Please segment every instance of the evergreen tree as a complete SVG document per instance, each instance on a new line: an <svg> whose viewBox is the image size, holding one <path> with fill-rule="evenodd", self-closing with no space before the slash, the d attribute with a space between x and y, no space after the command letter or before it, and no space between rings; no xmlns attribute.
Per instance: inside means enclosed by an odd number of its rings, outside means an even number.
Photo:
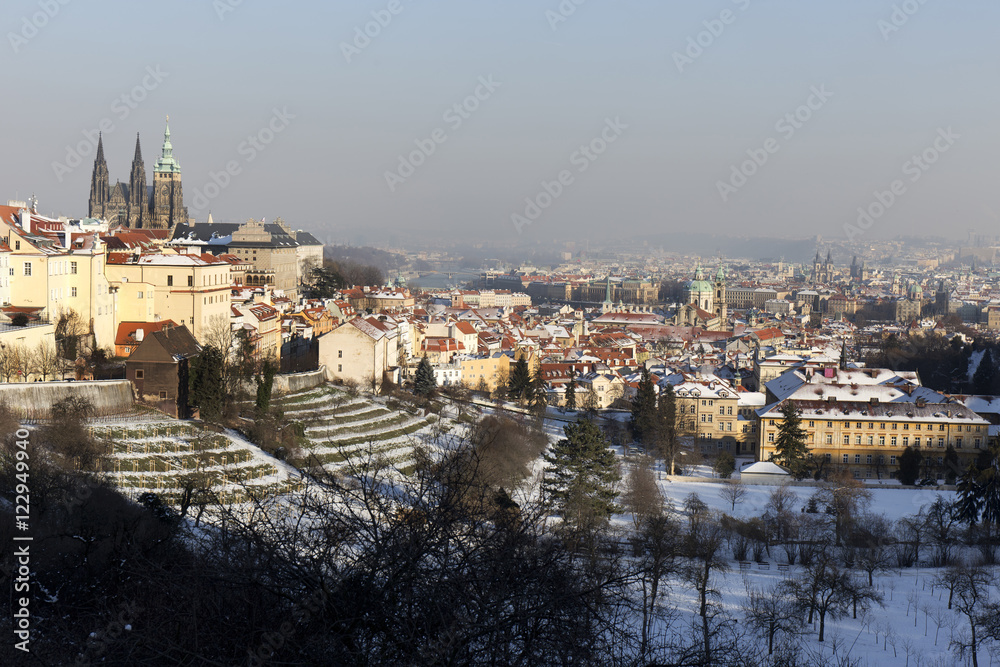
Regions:
<svg viewBox="0 0 1000 667"><path fill-rule="evenodd" d="M787 469L797 479L803 478L807 472L807 460L808 448L806 444L806 432L801 425L800 412L793 402L786 400L781 410L783 419L779 426L775 444L775 451L770 458Z"/></svg>
<svg viewBox="0 0 1000 667"><path fill-rule="evenodd" d="M273 380L277 369L274 363L270 360L266 360L263 365L261 373L256 380L257 387L255 404L258 414L265 413L269 407L273 385Z"/></svg>
<svg viewBox="0 0 1000 667"><path fill-rule="evenodd" d="M216 348L209 345L202 349L201 354L191 362L189 376L189 401L195 407L199 408L201 418L208 421L216 421L221 417L225 403L226 393L224 389L223 374L223 368L224 360L220 351Z"/></svg>
<svg viewBox="0 0 1000 667"><path fill-rule="evenodd" d="M918 480L920 467L923 458L919 451L911 447L907 447L899 458L899 465L898 478L901 484L906 485L912 485Z"/></svg>
<svg viewBox="0 0 1000 667"><path fill-rule="evenodd" d="M722 452L717 457L713 467L715 472L723 479L729 479L735 470L735 458L731 452Z"/></svg>
<svg viewBox="0 0 1000 667"><path fill-rule="evenodd" d="M957 490L958 499L956 503L956 513L957 519L972 526L978 521L981 511L980 492L978 483L979 471L974 464L970 465L958 481Z"/></svg>
<svg viewBox="0 0 1000 667"><path fill-rule="evenodd" d="M984 350L978 366L973 376L972 383L973 391L978 394L989 394L992 388L994 375L994 365L991 353L989 348Z"/></svg>
<svg viewBox="0 0 1000 667"><path fill-rule="evenodd" d="M421 396L429 396L436 388L436 382L432 368L425 354L419 364L415 373L414 382L414 394Z"/></svg>
<svg viewBox="0 0 1000 667"><path fill-rule="evenodd" d="M655 436L657 417L657 403L656 386L653 382L648 369L643 368L635 396L632 401L631 412L631 424L637 440L645 444L651 444Z"/></svg>
<svg viewBox="0 0 1000 667"><path fill-rule="evenodd" d="M512 372L511 372L508 384L508 398L511 400L520 400L526 397L531 381L531 374L527 363L526 356L522 355L517 361Z"/></svg>
<svg viewBox="0 0 1000 667"><path fill-rule="evenodd" d="M669 463L669 474L675 474L675 468L676 458L680 450L680 441L677 421L676 398L673 386L668 384L660 395L657 405L657 419L655 443L658 456L663 460L665 464Z"/></svg>
<svg viewBox="0 0 1000 667"><path fill-rule="evenodd" d="M571 370L570 373L570 379L565 388L565 405L568 410L576 410L576 388L577 386L575 378L576 376L575 371Z"/></svg>
<svg viewBox="0 0 1000 667"><path fill-rule="evenodd" d="M530 383L526 393L531 406L542 412L547 404L548 398L546 388L546 384L542 375L540 364Z"/></svg>
<svg viewBox="0 0 1000 667"><path fill-rule="evenodd" d="M615 502L617 497L616 484L620 479L620 473L614 452L610 449L601 429L590 421L582 420L564 427L565 438L557 442L545 456L547 464L543 485L544 496L562 515L566 522L577 527L592 527L606 522L617 509Z"/></svg>

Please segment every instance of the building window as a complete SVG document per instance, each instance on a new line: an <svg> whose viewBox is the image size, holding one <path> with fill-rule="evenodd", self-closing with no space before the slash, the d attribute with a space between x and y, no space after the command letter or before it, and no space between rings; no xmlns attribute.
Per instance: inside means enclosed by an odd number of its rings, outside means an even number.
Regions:
<svg viewBox="0 0 1000 667"><path fill-rule="evenodd" d="M896 457L895 455L891 455L890 458L890 465L896 465Z"/></svg>
<svg viewBox="0 0 1000 667"><path fill-rule="evenodd" d="M142 291L138 291L137 294L137 299L143 299L143 293Z"/></svg>
<svg viewBox="0 0 1000 667"><path fill-rule="evenodd" d="M868 435L867 438L867 444L870 446L874 444L874 440L872 435Z"/></svg>
<svg viewBox="0 0 1000 667"><path fill-rule="evenodd" d="M71 297L77 297L77 287L71 287Z"/></svg>
<svg viewBox="0 0 1000 667"><path fill-rule="evenodd" d="M733 412L732 406L727 406L727 415L731 415L730 416L734 413ZM977 429L978 431L978 426Z"/></svg>
<svg viewBox="0 0 1000 667"><path fill-rule="evenodd" d="M861 445L862 443L862 437L859 433L859 435L856 435L855 444L857 445Z"/></svg>
<svg viewBox="0 0 1000 667"><path fill-rule="evenodd" d="M73 260L70 264L70 274L75 275L78 273L78 262L74 261Z"/></svg>
<svg viewBox="0 0 1000 667"><path fill-rule="evenodd" d="M167 393L167 391L161 390L159 393L159 398L162 399L166 399L168 398Z"/></svg>
<svg viewBox="0 0 1000 667"><path fill-rule="evenodd" d="M774 435L773 433L769 433L768 436L768 441L769 443L773 443L774 441Z"/></svg>
<svg viewBox="0 0 1000 667"><path fill-rule="evenodd" d="M809 421L809 427L812 428L814 427L814 421Z"/></svg>
<svg viewBox="0 0 1000 667"><path fill-rule="evenodd" d="M725 415L725 408L724 406L720 406L720 409L719 414L721 415Z"/></svg>
<svg viewBox="0 0 1000 667"><path fill-rule="evenodd" d="M827 434L826 435L826 444L832 444L833 440L833 434L829 433Z"/></svg>
<svg viewBox="0 0 1000 667"><path fill-rule="evenodd" d="M849 455L847 454L843 454L842 461L844 464L848 464L849 462Z"/></svg>
<svg viewBox="0 0 1000 667"><path fill-rule="evenodd" d="M975 438L974 443L974 448L976 449L980 449L981 447L981 442L980 438Z"/></svg>
<svg viewBox="0 0 1000 667"><path fill-rule="evenodd" d="M343 356L342 350L338 350L338 358L342 358Z"/></svg>
<svg viewBox="0 0 1000 667"><path fill-rule="evenodd" d="M879 446L885 446L885 436L879 436Z"/></svg>
<svg viewBox="0 0 1000 667"><path fill-rule="evenodd" d="M945 425L940 423L938 431L945 431Z"/></svg>
<svg viewBox="0 0 1000 667"><path fill-rule="evenodd" d="M845 445L849 445L850 443L850 435L845 434L843 437L843 444Z"/></svg>
<svg viewBox="0 0 1000 667"><path fill-rule="evenodd" d="M896 436L892 436L890 440L890 445L894 447L897 446L897 438Z"/></svg>
<svg viewBox="0 0 1000 667"><path fill-rule="evenodd" d="M188 276L187 277L187 285L188 287L192 287L194 286L194 282L193 277L194 276L190 275Z"/></svg>
<svg viewBox="0 0 1000 667"><path fill-rule="evenodd" d="M342 371L342 365L338 364L338 373L341 373Z"/></svg>
<svg viewBox="0 0 1000 667"><path fill-rule="evenodd" d="M135 372L135 379L139 380L144 379L144 370L138 368Z"/></svg>
<svg viewBox="0 0 1000 667"><path fill-rule="evenodd" d="M20 245L21 245L19 240L16 240L15 243L15 250L20 250Z"/></svg>
<svg viewBox="0 0 1000 667"><path fill-rule="evenodd" d="M854 457L854 463L856 464L860 464L861 462L861 456L860 454L856 454Z"/></svg>
<svg viewBox="0 0 1000 667"><path fill-rule="evenodd" d="M833 423L832 421L828 421L827 424L827 428L833 428Z"/></svg>
<svg viewBox="0 0 1000 667"><path fill-rule="evenodd" d="M32 266L30 262L23 262L23 275L26 277L30 277L32 274Z"/></svg>
<svg viewBox="0 0 1000 667"><path fill-rule="evenodd" d="M867 464L871 464L873 458L871 454L867 454L869 455L866 455L866 462Z"/></svg>
<svg viewBox="0 0 1000 667"><path fill-rule="evenodd" d="M943 448L944 446L944 438L939 438L938 441L938 446L939 448Z"/></svg>
<svg viewBox="0 0 1000 667"><path fill-rule="evenodd" d="M914 438L914 447L919 448L921 443L921 438L918 436Z"/></svg>
<svg viewBox="0 0 1000 667"><path fill-rule="evenodd" d="M167 286L173 286L173 277L172 275L168 275L167 278Z"/></svg>
<svg viewBox="0 0 1000 667"><path fill-rule="evenodd" d="M959 449L963 447L963 441L962 437L956 437L955 440L955 447Z"/></svg>

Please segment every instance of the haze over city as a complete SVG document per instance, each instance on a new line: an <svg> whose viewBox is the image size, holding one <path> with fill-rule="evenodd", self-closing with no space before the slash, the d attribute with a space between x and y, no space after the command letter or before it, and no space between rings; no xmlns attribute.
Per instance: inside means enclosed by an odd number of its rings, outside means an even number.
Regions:
<svg viewBox="0 0 1000 667"><path fill-rule="evenodd" d="M0 20L8 30L0 59L8 94L1 147L9 157L0 170L11 196L37 196L46 215L84 216L97 132L103 120L111 181L126 180L137 131L149 156L155 156L168 114L192 217L222 221L281 216L327 240L373 243L411 236L537 242L584 236L596 239L695 229L720 234L845 237L844 228L898 179L906 188L865 233L874 238L928 234L958 237L970 229L987 231L998 222L993 170L1000 143L995 82L1000 53L994 30L1000 11L995 3L851 1L833 3L730 1L709 2L398 2L330 3L190 2L158 3L136 14L133 3L42 3L17 1L0 8ZM516 225L511 216L532 213L529 204L566 170L572 179L530 225ZM929 166L907 173L905 165L949 129L956 140ZM620 133L596 159L572 157L617 119ZM248 139L274 123L276 113L285 120L269 141L248 150ZM411 175L400 165L424 145ZM239 173L224 178L231 160Z"/></svg>

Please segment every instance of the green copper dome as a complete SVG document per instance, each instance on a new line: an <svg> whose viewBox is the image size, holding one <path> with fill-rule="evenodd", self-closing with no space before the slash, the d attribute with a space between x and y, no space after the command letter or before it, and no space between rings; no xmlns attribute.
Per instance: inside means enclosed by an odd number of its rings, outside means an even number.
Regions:
<svg viewBox="0 0 1000 667"><path fill-rule="evenodd" d="M688 284L688 290L691 294L708 293L712 293L713 289L712 285L704 279L704 273L700 265L699 265L696 271L695 279Z"/></svg>

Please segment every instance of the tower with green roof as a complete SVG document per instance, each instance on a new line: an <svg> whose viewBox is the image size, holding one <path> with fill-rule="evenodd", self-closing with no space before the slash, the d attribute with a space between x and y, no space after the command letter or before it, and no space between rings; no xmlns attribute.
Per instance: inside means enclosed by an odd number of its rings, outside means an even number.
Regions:
<svg viewBox="0 0 1000 667"><path fill-rule="evenodd" d="M183 203L183 197L180 165L173 156L173 150L170 138L169 119L168 115L164 135L164 139L161 154L155 164L153 178L153 190L151 206L150 228L163 229L169 229L180 223L188 223L188 217L187 210Z"/></svg>

